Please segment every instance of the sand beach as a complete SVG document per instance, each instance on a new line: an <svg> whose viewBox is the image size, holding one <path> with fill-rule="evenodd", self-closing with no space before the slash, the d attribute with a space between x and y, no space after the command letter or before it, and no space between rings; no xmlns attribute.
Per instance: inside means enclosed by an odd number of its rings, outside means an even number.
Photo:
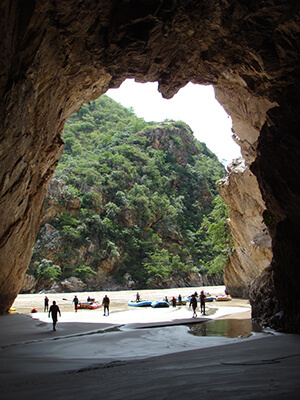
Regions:
<svg viewBox="0 0 300 400"><path fill-rule="evenodd" d="M268 329L264 330L250 323L250 306L247 300L237 299L224 303L219 302L207 303L207 315L202 316L199 309L197 318L192 318L192 310L187 306L162 309L127 307L127 301L134 298L136 292L117 292L77 293L79 299L86 300L87 294L101 301L104 294L108 294L111 300L110 316L103 316L102 308L94 310L79 310L75 314L73 302L74 293L48 294L50 301L56 300L62 313L54 333L51 321L43 310L44 294L32 295L19 295L14 304L18 312L0 317L0 399L10 400L27 399L98 399L135 399L196 399L203 397L210 399L298 399L300 395L299 370L300 364L300 339L298 335L281 334ZM141 298L154 300L179 295L186 296L201 288L183 288L154 291L140 291ZM223 287L204 288L212 294L222 293ZM36 314L29 313L33 306L39 310Z"/></svg>

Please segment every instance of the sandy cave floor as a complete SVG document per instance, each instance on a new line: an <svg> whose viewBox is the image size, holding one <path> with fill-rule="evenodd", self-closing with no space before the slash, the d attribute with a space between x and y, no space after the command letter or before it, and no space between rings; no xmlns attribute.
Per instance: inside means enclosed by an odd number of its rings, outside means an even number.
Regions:
<svg viewBox="0 0 300 400"><path fill-rule="evenodd" d="M298 335L281 334L268 330L256 332L249 337L250 312L249 304L243 300L235 299L227 304L207 304L207 316L193 319L189 307L181 307L162 309L129 309L122 311L112 311L109 317L104 317L101 310L64 311L58 323L56 332L52 332L52 324L46 313L40 312L31 316L22 314L0 316L0 400L33 399L98 399L142 399L197 399L202 397L212 399L300 399L300 339ZM211 333L210 326L216 322L224 331L220 337L217 331Z"/></svg>

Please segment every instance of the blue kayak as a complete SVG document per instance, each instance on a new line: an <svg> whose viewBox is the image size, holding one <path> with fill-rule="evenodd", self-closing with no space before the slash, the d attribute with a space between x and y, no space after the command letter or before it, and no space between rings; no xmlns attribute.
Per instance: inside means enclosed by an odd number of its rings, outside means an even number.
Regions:
<svg viewBox="0 0 300 400"><path fill-rule="evenodd" d="M152 305L152 301L142 300L138 302L134 301L128 301L128 306L141 307L148 307Z"/></svg>
<svg viewBox="0 0 300 400"><path fill-rule="evenodd" d="M160 308L169 307L169 303L165 301L153 301L151 305L151 307L156 308Z"/></svg>

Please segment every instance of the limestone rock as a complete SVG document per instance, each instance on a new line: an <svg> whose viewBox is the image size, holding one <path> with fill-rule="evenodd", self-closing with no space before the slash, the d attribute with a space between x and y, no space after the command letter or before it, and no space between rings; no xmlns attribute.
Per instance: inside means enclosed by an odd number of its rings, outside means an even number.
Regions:
<svg viewBox="0 0 300 400"><path fill-rule="evenodd" d="M265 206L255 177L246 165L244 160L241 158L233 161L228 167L229 175L219 182L219 190L220 194L229 207L230 215L228 222L234 242L235 249L233 253L230 257L230 262L225 269L224 280L227 291L233 296L247 298L252 280L258 276L270 263L272 259L271 239L266 226L263 222L263 213Z"/></svg>
<svg viewBox="0 0 300 400"><path fill-rule="evenodd" d="M126 273L123 278L125 279L126 284L127 288L131 289L135 287L136 285L136 284L133 280L130 274L128 273Z"/></svg>
<svg viewBox="0 0 300 400"><path fill-rule="evenodd" d="M43 216L41 220L41 227L47 223L54 217L60 214L65 211L69 212L75 216L79 211L81 207L81 201L79 198L66 190L66 187L63 181L58 179L52 179L50 183L48 188L47 195L44 208Z"/></svg>
<svg viewBox="0 0 300 400"><path fill-rule="evenodd" d="M61 282L57 283L56 283L51 287L50 292L81 292L86 290L86 284L84 283L79 279L75 277L71 277L67 279Z"/></svg>
<svg viewBox="0 0 300 400"><path fill-rule="evenodd" d="M274 288L274 273L272 268L273 267L269 266L254 280L250 290L250 300L253 304L252 309L252 316L253 320L260 322L263 326L270 326L270 322L278 312L278 305Z"/></svg>
<svg viewBox="0 0 300 400"><path fill-rule="evenodd" d="M24 275L23 283L21 288L20 293L28 293L33 292L36 284L37 283L35 278L34 277L34 276L27 274Z"/></svg>

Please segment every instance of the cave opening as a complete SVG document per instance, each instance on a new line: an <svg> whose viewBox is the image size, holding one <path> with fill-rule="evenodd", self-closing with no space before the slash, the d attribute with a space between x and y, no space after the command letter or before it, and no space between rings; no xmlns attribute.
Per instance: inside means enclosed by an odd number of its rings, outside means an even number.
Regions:
<svg viewBox="0 0 300 400"><path fill-rule="evenodd" d="M80 192L80 199L76 196L72 197L72 202L66 210L69 213L74 217L78 214L77 206L85 208L82 202L87 200L86 192L82 195L82 191L90 190L85 187L86 183L90 189L96 182L97 178L95 178L96 171L94 169L97 163L97 158L102 151L107 151L106 144L104 145L99 136L99 142L93 139L93 145L98 156L95 159L89 144L89 150L83 150L79 142L83 139L83 143L91 135L96 138L96 134L90 132L90 129L100 129L101 124L97 125L97 123L93 126L90 122L85 130L84 122L93 121L94 117L92 111L93 110L97 109L96 101L89 104L84 104L77 114L80 121L74 119L74 115L66 122L65 131L62 136L65 141L65 151L62 156L61 161L54 175L54 178L51 182L46 200L47 207L45 207L38 238L38 243L34 247L34 256L31 261L26 276L26 285L21 291L28 293L29 290L35 290L35 292L45 289L42 285L38 287L31 286L34 282L33 275L37 275L33 265L39 263L44 266L43 259L48 257L44 254L38 257L36 253L41 253L41 243L44 236L48 236L48 242L46 245L47 251L50 258L54 263L59 265L64 264L68 264L70 261L65 254L65 259L63 262L60 255L60 261L54 251L53 255L47 246L51 246L52 238L54 244L54 235L58 235L62 231L66 234L65 228L67 229L75 228L75 225L71 226L71 224L67 219L66 221L59 217L57 207L61 215L66 199L62 199L66 194L71 195L67 189L71 181L70 190L74 188ZM215 99L214 94L213 86L188 85L180 90L173 98L175 102L171 99L165 100L161 99L155 83L143 84L139 84L132 81L125 81L119 89L108 90L107 95L114 93L110 96L118 100L125 106L139 105L140 117L144 117L150 122L156 121L159 124L165 120L169 120L182 121L186 123L190 126L192 125L193 136L202 142L207 143L206 137L211 140L211 145L209 150L212 151L212 147L215 145L215 151L219 153L218 156L220 163L222 160L224 164L236 156L237 156L237 150L239 147L233 143L235 146L224 149L226 151L222 153L226 141L232 141L231 136L231 120L224 110ZM199 181L199 186L198 190L200 194L198 196L197 201L204 209L206 214L208 209L211 206L210 201L210 195L213 199L218 192L215 186L215 182L218 178L215 177L208 180L214 181L213 186L215 187L209 187L209 191L213 189L213 194L208 195L207 191L200 188L200 178ZM81 176L84 183L78 184L79 176L73 177L68 168L76 168L77 164L84 164L81 160L81 156L91 163L88 173L88 181L82 174ZM216 275L216 279L212 278L211 281L206 277L205 268L202 266L203 272L205 277L203 281L207 287L212 280L215 285L218 280L223 283L219 269L223 268L224 261L223 259L219 261L220 266ZM181 136L186 134L186 138L188 146L192 146L190 155L191 157L196 148L191 139L189 131L182 131ZM214 174L213 168L217 167L214 164L215 155L208 152L203 152L203 160L207 156L211 157L211 166L203 166L203 168L212 168L211 173ZM82 246L81 251L82 253L86 241L79 241L74 244L74 248ZM195 267L200 269L200 265L205 263L201 260L201 264L196 257L194 257ZM200 223L196 225L200 227L203 216L201 211L197 211ZM225 169L220 166L220 174L219 179L225 175ZM182 166L177 159L178 167L184 167L186 162L189 169L191 166L186 160ZM79 270L75 268L74 260L72 260L73 268L76 271L74 276L80 275ZM226 226L226 219L225 214L220 216ZM126 136L131 128L129 127L123 131ZM76 229L81 231L83 229L79 222ZM99 186L98 190L103 193L104 186ZM126 82L130 84L122 91L122 88ZM59 193L57 198L51 196L52 193ZM113 197L111 200L112 204L118 203ZM55 217L60 219L60 222L53 222ZM206 176L207 172L205 171L197 171ZM60 205L59 209L55 203L58 199ZM166 132L163 129L160 134L165 136ZM166 235L162 234L162 235L168 243L168 238ZM169 151L167 146L164 150L168 155ZM108 167L106 164L105 168L101 167L101 170L105 171ZM91 238L88 237L89 245L92 245ZM190 226L195 230L194 234L196 235L197 230L194 226ZM68 267L62 267L65 273L68 269ZM64 275L60 280L61 281L68 278ZM208 200L202 200L201 196L206 197L206 195ZM115 167L119 170L123 167L119 165ZM127 190L131 187L132 183L129 182ZM107 116L103 114L103 120L106 120ZM98 124L99 110L96 117ZM78 129L82 129L82 134L79 134ZM200 144L201 150L206 149L206 143L204 149ZM192 204L189 204L189 209L192 210ZM95 290L95 287L90 287L89 290ZM101 175L108 176L104 171ZM72 241L71 231L69 240ZM84 263L84 257L81 258L83 265ZM103 102L102 107L107 107ZM122 92L120 96L118 96L118 92ZM116 125L116 135L118 131L118 129ZM103 238L103 242L109 239ZM127 253L130 246L128 244L127 249ZM112 114L114 114L114 109L111 110ZM177 180L183 179L178 176ZM76 139L76 132L78 133L78 137ZM179 141L183 139L178 136ZM63 177L62 179L61 171L63 171ZM178 196L180 193L180 189L178 189ZM221 255L222 251L219 251L219 256ZM192 175L188 175L191 180ZM121 185L118 190L122 190ZM104 198L108 195L103 194ZM85 223L82 219L82 224L86 224ZM178 243L177 242L174 238L174 243ZM187 273L187 282L189 278ZM179 98L180 94L184 95ZM107 133L109 136L109 134L110 128ZM184 152L186 148L184 144ZM114 157L112 153L110 157ZM196 179L196 175L192 178ZM81 189L84 185L85 189ZM208 201L207 205L203 205ZM58 232L55 228L59 228ZM225 246L224 242L221 246ZM34 277L37 279L39 275ZM195 278L193 282L197 282ZM157 140L160 140L158 135ZM41 233L41 228L44 233ZM126 274L129 274L126 269ZM61 289L58 286L57 290ZM196 133L198 133L198 139L196 134ZM128 136L128 143L130 143ZM103 202L106 204L107 200ZM93 257L89 254L91 259ZM108 263L106 263L107 267L108 269ZM186 89L184 94L183 94L185 88ZM100 168L98 164L97 168ZM62 224L64 228L62 229ZM139 264L141 263L139 259ZM88 266L91 262L90 260ZM198 283L200 284L200 279Z"/></svg>

